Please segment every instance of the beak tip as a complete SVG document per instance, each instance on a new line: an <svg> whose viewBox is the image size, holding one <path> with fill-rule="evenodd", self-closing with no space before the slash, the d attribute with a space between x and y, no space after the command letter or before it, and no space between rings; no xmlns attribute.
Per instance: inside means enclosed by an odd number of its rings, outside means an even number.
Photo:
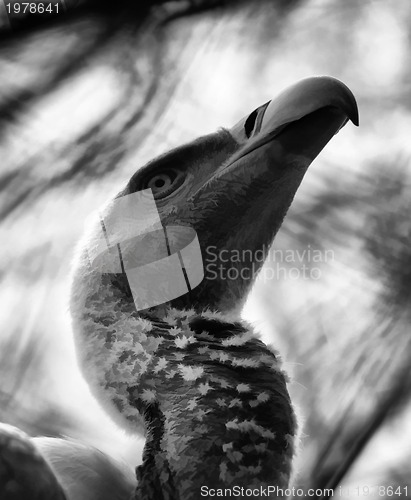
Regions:
<svg viewBox="0 0 411 500"><path fill-rule="evenodd" d="M358 127L359 125L359 112L357 103L353 95L351 94L352 96L352 100L350 108L348 113L347 114L348 117L354 125Z"/></svg>
<svg viewBox="0 0 411 500"><path fill-rule="evenodd" d="M331 77L319 77L326 81L330 82L330 87L334 87L334 90L340 95L341 103L342 107L346 113L349 119L355 126L359 127L359 112L358 105L356 101L355 97L349 87L339 80L335 78Z"/></svg>

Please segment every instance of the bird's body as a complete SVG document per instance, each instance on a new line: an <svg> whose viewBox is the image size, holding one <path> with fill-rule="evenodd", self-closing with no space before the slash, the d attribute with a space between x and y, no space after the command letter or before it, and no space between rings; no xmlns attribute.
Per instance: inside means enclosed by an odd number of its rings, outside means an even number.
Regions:
<svg viewBox="0 0 411 500"><path fill-rule="evenodd" d="M45 459L58 479L63 490L69 494L67 500L75 499L80 500L130 500L136 487L135 471L127 464L113 459L95 448L75 440L43 437L32 438L31 441Z"/></svg>
<svg viewBox="0 0 411 500"><path fill-rule="evenodd" d="M75 267L71 307L76 345L81 367L97 399L119 425L133 431L143 430L146 436L143 463L137 470L136 500L193 500L201 497L201 488L244 488L285 487L289 484L296 431L296 421L277 353L263 343L250 326L239 319L239 313L262 262L255 258L256 252L267 252L309 164L348 119L357 120L355 99L342 83L330 78L315 78L303 81L256 110L230 130L223 130L170 152L137 171L115 200L104 209L91 234L86 236ZM158 247L163 233L166 240L168 256L179 255L188 289L185 293L175 294L169 299L139 309L138 286L131 282L134 270L155 262L157 273L165 261ZM109 240L112 221L122 224L116 213L120 206L144 190L151 190L161 227L146 221L145 231L106 249L103 260L90 257L101 242L96 236L103 226L104 238ZM193 259L187 261L184 252L193 238L188 229L198 237L205 277L195 286L189 287ZM150 283L139 291L146 297L154 297L163 286L165 295L175 291L165 275L163 281ZM229 262L234 279L227 278L227 252L246 250L240 259ZM134 269L126 269L130 252L133 256ZM148 250L143 257L138 255L142 247ZM115 270L116 258L122 266Z"/></svg>

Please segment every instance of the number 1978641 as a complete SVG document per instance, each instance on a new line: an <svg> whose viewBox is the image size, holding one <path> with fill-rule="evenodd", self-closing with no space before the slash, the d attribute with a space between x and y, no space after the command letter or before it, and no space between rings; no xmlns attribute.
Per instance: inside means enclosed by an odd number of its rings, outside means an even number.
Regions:
<svg viewBox="0 0 411 500"><path fill-rule="evenodd" d="M59 14L59 9L60 7L58 2L53 3L53 2L40 3L34 2L7 2L5 4L8 15L29 14Z"/></svg>
<svg viewBox="0 0 411 500"><path fill-rule="evenodd" d="M339 496L367 497L380 497L385 498L390 497L394 497L394 498L403 496L406 497L408 496L408 486L383 486L373 485L371 486L358 486L354 488L347 488L340 486L338 490Z"/></svg>

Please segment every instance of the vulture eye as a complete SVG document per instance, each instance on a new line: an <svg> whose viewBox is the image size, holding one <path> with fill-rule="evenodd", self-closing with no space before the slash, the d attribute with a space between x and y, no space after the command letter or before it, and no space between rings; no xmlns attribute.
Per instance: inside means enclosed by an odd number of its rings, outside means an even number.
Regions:
<svg viewBox="0 0 411 500"><path fill-rule="evenodd" d="M162 198L167 196L177 189L182 183L185 177L179 172L173 169L168 169L157 172L146 178L143 184L143 189L152 189L153 195L157 198Z"/></svg>

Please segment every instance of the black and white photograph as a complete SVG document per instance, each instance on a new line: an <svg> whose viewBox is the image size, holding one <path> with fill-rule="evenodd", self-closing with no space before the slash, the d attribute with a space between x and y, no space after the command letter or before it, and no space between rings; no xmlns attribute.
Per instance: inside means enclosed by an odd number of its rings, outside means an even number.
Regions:
<svg viewBox="0 0 411 500"><path fill-rule="evenodd" d="M411 499L411 1L403 0L0 0L0 500L195 500L219 498L282 499Z"/></svg>

